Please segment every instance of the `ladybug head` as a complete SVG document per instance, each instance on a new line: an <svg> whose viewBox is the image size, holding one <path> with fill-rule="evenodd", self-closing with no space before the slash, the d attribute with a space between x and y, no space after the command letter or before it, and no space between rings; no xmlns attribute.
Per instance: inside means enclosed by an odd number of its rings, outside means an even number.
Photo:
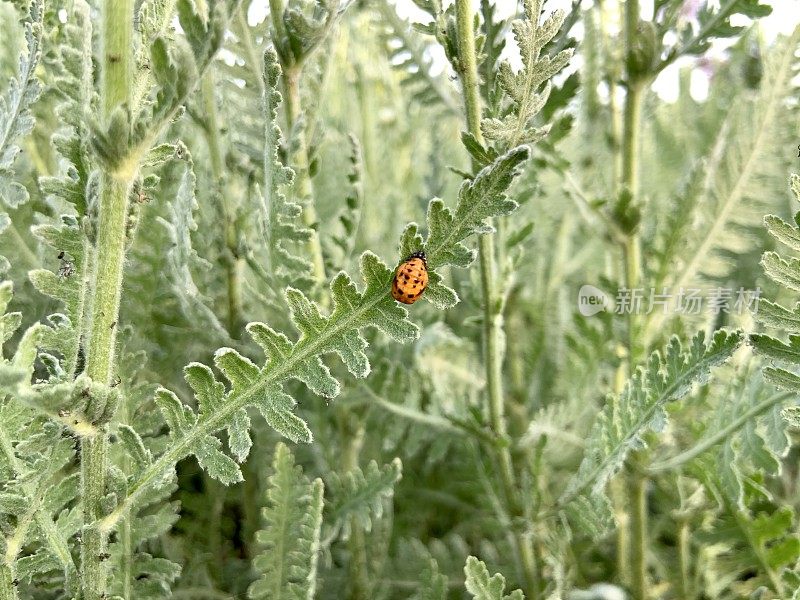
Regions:
<svg viewBox="0 0 800 600"><path fill-rule="evenodd" d="M413 253L409 255L406 259L406 261L410 260L414 258L418 258L426 262L426 253L422 250Z"/></svg>

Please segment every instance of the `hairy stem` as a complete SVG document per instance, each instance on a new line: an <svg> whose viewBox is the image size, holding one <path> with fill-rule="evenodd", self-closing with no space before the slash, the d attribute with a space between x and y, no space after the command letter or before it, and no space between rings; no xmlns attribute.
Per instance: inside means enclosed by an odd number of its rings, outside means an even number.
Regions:
<svg viewBox="0 0 800 600"><path fill-rule="evenodd" d="M5 564L0 564L0 600L18 600L17 587L15 577L11 567Z"/></svg>
<svg viewBox="0 0 800 600"><path fill-rule="evenodd" d="M631 478L628 490L631 514L631 551L632 573L631 586L636 598L642 600L646 597L647 591L646 562L645 558L647 551L647 533L645 529L647 525L647 490L648 478L634 474Z"/></svg>
<svg viewBox="0 0 800 600"><path fill-rule="evenodd" d="M639 155L642 97L647 84L640 74L631 72L632 56L635 51L640 15L640 7L638 1L624 3L624 19L623 26L625 50L625 69L626 93L623 111L623 119L620 193L626 192L630 194L631 206L636 206L638 200L639 174ZM647 596L646 560L647 548L647 503L646 492L648 480L636 467L629 475L627 490L630 513L630 554L628 558L631 591L635 600L644 600ZM622 247L626 288L633 290L639 286L641 271L641 244L637 226L627 234ZM628 376L632 374L639 359L641 350L637 339L638 319L634 309L628 312L628 331L627 354ZM634 464L645 460L639 452L630 457ZM626 559L618 556L618 565ZM621 545L617 552L626 551Z"/></svg>
<svg viewBox="0 0 800 600"><path fill-rule="evenodd" d="M692 591L690 572L691 564L691 549L690 542L691 532L688 520L682 518L678 524L678 559L680 572L680 576L678 577L680 597L686 600L692 600L693 596Z"/></svg>
<svg viewBox="0 0 800 600"><path fill-rule="evenodd" d="M126 224L128 213L128 197L133 174L129 172L118 174L104 171L101 175L100 203L98 220L91 320L87 325L89 329L89 341L87 347L86 372L94 381L109 384L115 368L116 336L125 253ZM97 436L81 439L81 490L84 527L81 546L81 583L84 600L99 600L106 596L106 569L103 563L106 549L106 534L92 524L102 517L102 500L105 495L107 463L107 434L101 431ZM132 80L132 65L134 0L106 0L103 5L101 30L102 34L101 97L104 118L108 119L114 109L123 104L128 104Z"/></svg>
<svg viewBox="0 0 800 600"><path fill-rule="evenodd" d="M498 439L503 440L508 436L502 375L502 366L504 350L503 313L502 298L497 287L495 245L494 234L486 234L479 239L479 255L483 309L484 360L485 364L491 428ZM458 37L458 52L467 126L468 131L483 145L483 138L480 126L481 110L475 40L473 26L474 14L470 0L455 0ZM514 517L522 516L511 453L507 445L497 444L496 457L500 471L500 476L509 513ZM540 587L537 567L531 541L519 532L514 532L514 540L518 556L522 565L526 595L531 598L538 598Z"/></svg>

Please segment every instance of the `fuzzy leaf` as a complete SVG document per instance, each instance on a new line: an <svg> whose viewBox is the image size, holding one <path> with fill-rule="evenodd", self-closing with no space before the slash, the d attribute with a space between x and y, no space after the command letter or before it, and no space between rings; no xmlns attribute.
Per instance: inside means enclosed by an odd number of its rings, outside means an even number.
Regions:
<svg viewBox="0 0 800 600"><path fill-rule="evenodd" d="M513 147L521 143L534 143L542 139L547 132L547 128L538 129L531 126L532 119L541 111L548 99L551 90L549 80L567 65L572 56L572 49L564 50L554 56L542 55L543 48L556 36L565 20L565 12L556 9L544 22L539 23L542 0L524 0L525 18L513 21L512 27L520 52L523 66L516 74L507 60L500 63L497 82L514 107L507 116L484 119L481 125L485 138L501 143L505 147Z"/></svg>
<svg viewBox="0 0 800 600"><path fill-rule="evenodd" d="M428 565L422 573L422 580L417 597L420 600L447 600L447 577L440 572L438 565L435 559L431 558Z"/></svg>
<svg viewBox="0 0 800 600"><path fill-rule="evenodd" d="M506 582L504 577L498 573L491 577L485 564L473 556L469 556L464 567L465 578L465 586L468 592L473 596L474 600L524 600L524 595L521 590L515 590L510 594L504 595Z"/></svg>
<svg viewBox="0 0 800 600"><path fill-rule="evenodd" d="M323 501L323 483L318 478L312 482L304 475L300 466L296 465L289 449L283 443L277 443L273 463L273 473L269 478L269 486L266 494L267 502L262 511L265 524L265 528L256 533L256 540L263 551L253 559L253 566L260 576L248 589L248 597L255 599L269 599L306 600L314 597L316 583Z"/></svg>
<svg viewBox="0 0 800 600"><path fill-rule="evenodd" d="M371 531L373 520L380 519L383 513L383 499L392 497L395 485L401 478L402 464L399 458L395 458L391 463L380 468L374 460L368 464L366 472L357 467L343 475L334 473L327 485L333 498L327 510L329 517L325 520L337 527L341 527L344 539L350 536L350 517L354 518L364 530Z"/></svg>
<svg viewBox="0 0 800 600"><path fill-rule="evenodd" d="M278 87L281 74L281 70L274 48L268 48L264 55L263 66L263 80L262 109L264 120L264 144L263 163L264 185L260 218L264 239L264 245L268 250L268 269L279 277L279 282L283 284L308 277L311 270L311 263L303 257L296 254L293 249L286 246L286 241L295 244L305 242L312 233L297 221L302 209L298 204L287 201L283 191L285 186L290 185L294 178L294 171L283 164L280 159L281 132L277 122L278 109L282 99Z"/></svg>
<svg viewBox="0 0 800 600"><path fill-rule="evenodd" d="M25 34L27 53L20 57L17 74L10 79L8 91L5 96L0 96L0 200L10 207L15 208L28 200L27 190L20 184L12 181L13 173L13 165L21 148L16 144L33 129L34 123L31 107L38 98L42 88L41 83L34 74L41 55L42 20L43 10L41 2L37 0L30 4L29 18L25 22Z"/></svg>
<svg viewBox="0 0 800 600"><path fill-rule="evenodd" d="M221 349L216 355L217 364L231 382L231 387L220 396L220 387L205 385L203 390L215 388L214 397L202 402L216 407L213 413L197 415L164 388L157 393L157 402L171 430L172 442L169 452L162 455L131 484L133 491L108 519L118 519L134 506L150 485L157 485L178 460L195 453L203 465L214 466L216 475L227 481L236 481L241 476L235 462L217 450L220 444L214 434L230 425L239 409L254 405L275 429L294 441L310 441L311 434L304 422L291 412L295 402L282 388L289 379L299 379L315 392L331 396L338 394L338 384L321 361L323 354L337 353L353 374L364 377L370 368L364 352L367 345L360 332L364 328L375 327L399 343L417 338L418 329L407 317L407 310L391 298L390 290L393 273L376 255L365 251L360 262L363 285L361 290L346 273L340 272L330 284L333 306L329 313L324 312L299 290L291 288L286 292L292 318L301 334L297 342L263 324L251 323L246 329L268 356L266 364L260 368L231 349ZM429 235L425 247L430 265L468 264L472 255L462 243L466 236L487 231L483 219L507 214L517 205L503 194L529 153L526 147L513 150L482 170L474 179L462 185L455 211L447 210L441 201L431 201ZM400 475L398 463L385 475L393 481ZM369 510L359 513L368 518Z"/></svg>
<svg viewBox="0 0 800 600"><path fill-rule="evenodd" d="M49 316L51 327L45 335L44 348L58 352L63 358L62 367L65 372L73 374L77 365L87 294L87 288L90 277L87 272L88 250L88 241L79 227L70 221L57 227L53 225L40 225L33 228L33 234L50 248L51 261L55 270L38 269L29 272L29 279L37 291L61 302L63 311ZM61 252L65 253L62 258L58 258Z"/></svg>
<svg viewBox="0 0 800 600"><path fill-rule="evenodd" d="M590 490L592 495L601 495L607 482L622 466L629 452L645 447L644 435L648 430L661 431L668 420L665 410L668 403L681 399L696 385L702 385L708 381L711 369L727 360L739 346L743 337L741 332L718 330L707 345L702 332L695 335L687 349L683 348L676 336L671 339L663 356L657 351L652 353L646 367L641 367L625 385L619 397L610 397L602 413L598 417L587 441L585 455L577 473L572 477L558 504L565 505Z"/></svg>
<svg viewBox="0 0 800 600"><path fill-rule="evenodd" d="M453 212L440 200L432 200L428 209L428 235L424 248L427 255L429 269L433 270L441 266L447 265L466 267L474 260L474 252L467 249L461 240L474 233L486 233L493 230L485 222L486 218L508 215L518 206L504 194L514 178L518 174L521 164L528 158L529 152L526 147L517 147L500 157L496 162L480 171L472 181L464 182L460 188L456 207Z"/></svg>

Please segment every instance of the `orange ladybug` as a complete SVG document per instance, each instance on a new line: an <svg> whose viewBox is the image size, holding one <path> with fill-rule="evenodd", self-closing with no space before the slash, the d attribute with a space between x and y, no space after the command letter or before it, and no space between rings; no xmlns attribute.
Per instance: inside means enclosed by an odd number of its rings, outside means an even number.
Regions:
<svg viewBox="0 0 800 600"><path fill-rule="evenodd" d="M429 278L427 268L426 256L424 252L420 251L412 254L404 260L402 264L398 266L393 280L391 293L393 298L398 301L405 304L412 304L420 298L428 285Z"/></svg>

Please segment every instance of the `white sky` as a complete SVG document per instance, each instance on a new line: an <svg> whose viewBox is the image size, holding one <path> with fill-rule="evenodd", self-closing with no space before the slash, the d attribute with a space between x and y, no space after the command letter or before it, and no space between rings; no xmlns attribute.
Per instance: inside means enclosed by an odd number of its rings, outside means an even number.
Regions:
<svg viewBox="0 0 800 600"><path fill-rule="evenodd" d="M772 14L762 19L761 23L765 41L770 42L779 34L788 34L800 24L800 0L762 0L773 7ZM653 87L664 101L674 101L677 95L679 69L695 59L688 57L676 62L660 74ZM404 19L423 22L429 20L426 14L415 6L411 0L393 0L396 5L398 14ZM701 100L707 95L708 81L705 74L698 69L692 73L691 92L696 99ZM249 7L248 20L251 24L259 22L265 18L268 13L268 0L254 0ZM518 0L494 0L498 18L507 18L516 12L519 5ZM520 65L519 54L514 41L509 33L503 56L516 68ZM443 50L438 46L432 48L432 54L434 69L449 68ZM545 0L545 12L550 12L559 8L568 10L571 5L571 0ZM709 52L712 57L724 55L726 42L720 42L713 45ZM745 18L737 19L731 19L735 25L744 25L750 21ZM581 24L577 23L573 32L579 39L581 36ZM574 59L569 68L572 72L581 65ZM651 2L645 2L642 9L652 6ZM591 0L583 0L585 5L589 5ZM445 6L453 0L444 0ZM718 4L720 0L708 0ZM646 19L651 15L643 14Z"/></svg>

